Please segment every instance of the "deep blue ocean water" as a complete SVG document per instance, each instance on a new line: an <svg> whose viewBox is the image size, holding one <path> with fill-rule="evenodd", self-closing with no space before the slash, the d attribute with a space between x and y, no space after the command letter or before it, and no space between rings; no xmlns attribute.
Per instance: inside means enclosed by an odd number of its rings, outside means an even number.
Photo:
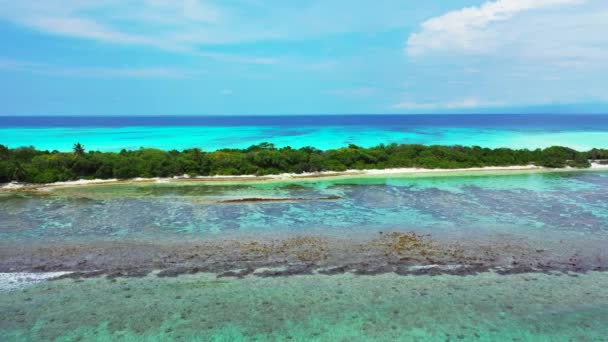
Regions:
<svg viewBox="0 0 608 342"><path fill-rule="evenodd" d="M439 114L393 115L369 114L367 115L296 115L274 116L246 116L242 115L230 116L103 116L24 116L20 117L8 116L0 116L0 127L7 128L95 127L182 126L273 126L291 127L314 126L334 126L411 127L460 127L569 130L570 129L608 129L608 115L588 114L496 114L489 115L479 114Z"/></svg>

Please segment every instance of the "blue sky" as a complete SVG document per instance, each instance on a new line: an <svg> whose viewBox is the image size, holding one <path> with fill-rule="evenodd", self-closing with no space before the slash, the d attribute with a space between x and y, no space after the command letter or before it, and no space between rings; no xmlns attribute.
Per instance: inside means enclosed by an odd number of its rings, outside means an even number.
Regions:
<svg viewBox="0 0 608 342"><path fill-rule="evenodd" d="M3 47L0 51L0 115L186 115L205 114L442 113L551 112L608 112L608 2L604 0L506 0L484 1L462 0L304 0L300 1L266 0L0 0L0 36Z"/></svg>

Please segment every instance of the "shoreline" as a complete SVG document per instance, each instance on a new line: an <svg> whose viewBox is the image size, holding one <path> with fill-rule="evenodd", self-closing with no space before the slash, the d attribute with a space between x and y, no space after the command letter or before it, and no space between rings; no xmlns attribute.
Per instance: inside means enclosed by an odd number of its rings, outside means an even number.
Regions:
<svg viewBox="0 0 608 342"><path fill-rule="evenodd" d="M459 175L459 173L488 174L495 172L507 172L538 171L542 172L587 171L608 171L608 164L592 163L590 168L582 169L569 167L563 168L550 168L533 165L493 166L474 168L441 169L411 168L372 169L337 171L324 171L298 174L294 173L289 173L259 176L255 175L229 175L199 176L191 177L187 175L162 178L158 177L150 178L114 179L85 179L41 184L12 182L0 185L0 191L47 191L56 188L101 185L120 185L154 183L160 184L173 183L198 182L205 183L244 182L297 181L321 179L390 176L406 176L410 175L423 177L441 175Z"/></svg>

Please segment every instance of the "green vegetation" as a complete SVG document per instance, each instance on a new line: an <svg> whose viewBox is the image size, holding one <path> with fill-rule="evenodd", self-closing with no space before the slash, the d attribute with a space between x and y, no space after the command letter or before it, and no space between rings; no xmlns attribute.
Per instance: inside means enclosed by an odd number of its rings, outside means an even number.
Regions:
<svg viewBox="0 0 608 342"><path fill-rule="evenodd" d="M198 149L164 151L155 149L123 150L117 153L86 152L84 147L78 142L71 153L39 151L30 146L10 149L0 144L0 182L16 181L38 183L98 178L103 179L115 178L124 179L139 177L168 177L178 175L225 175L297 173L321 171L343 171L349 169L378 169L411 167L448 169L493 166L507 166L532 164L555 168L569 166L585 168L590 166L588 159L608 159L608 150L596 149L586 152L579 152L569 148L559 147L531 150L493 149L477 147L447 146L399 145L395 144L364 148L353 145L339 149L323 151L310 147L295 149L289 147L275 148L272 144L264 143L241 150L235 149L225 149L212 152L204 152Z"/></svg>

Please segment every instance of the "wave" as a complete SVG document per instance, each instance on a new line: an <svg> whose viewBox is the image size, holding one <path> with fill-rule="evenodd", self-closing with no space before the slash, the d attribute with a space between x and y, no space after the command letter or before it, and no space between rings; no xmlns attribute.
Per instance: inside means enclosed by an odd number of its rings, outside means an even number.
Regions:
<svg viewBox="0 0 608 342"><path fill-rule="evenodd" d="M0 292L3 292L19 290L45 281L54 279L65 275L72 272L47 272L45 273L0 273Z"/></svg>

